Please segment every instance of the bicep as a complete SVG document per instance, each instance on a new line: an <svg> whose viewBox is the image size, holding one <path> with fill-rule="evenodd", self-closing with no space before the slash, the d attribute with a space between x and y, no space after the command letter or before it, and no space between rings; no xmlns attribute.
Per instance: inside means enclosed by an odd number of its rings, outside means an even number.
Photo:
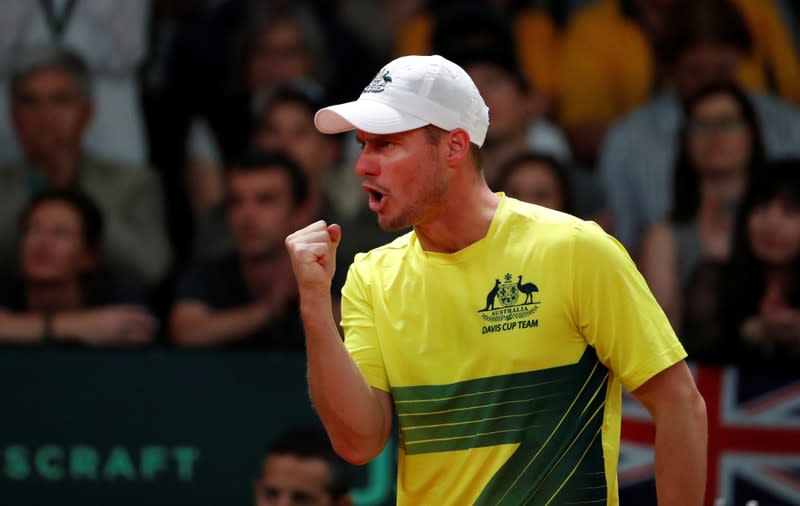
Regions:
<svg viewBox="0 0 800 506"><path fill-rule="evenodd" d="M672 321L677 316L677 310L675 306L677 302L679 287L676 260L676 255L670 227L665 224L655 224L647 234L643 242L640 260L641 271L655 297Z"/></svg>
<svg viewBox="0 0 800 506"><path fill-rule="evenodd" d="M663 413L684 406L699 395L692 375L685 361L681 361L654 375L631 393L643 404L654 418L658 413Z"/></svg>

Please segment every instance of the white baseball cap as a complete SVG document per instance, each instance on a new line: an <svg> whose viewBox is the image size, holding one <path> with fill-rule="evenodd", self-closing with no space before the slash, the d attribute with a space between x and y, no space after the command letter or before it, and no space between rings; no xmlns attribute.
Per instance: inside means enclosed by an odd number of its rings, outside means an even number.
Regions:
<svg viewBox="0 0 800 506"><path fill-rule="evenodd" d="M479 146L483 144L489 124L488 109L477 88L467 73L458 65L438 55L428 56L401 56L382 68L356 101L330 106L319 110L315 116L315 125L320 132L331 134L357 129L376 134L385 134L403 132L430 124L449 131L460 127L468 132L471 142Z"/></svg>

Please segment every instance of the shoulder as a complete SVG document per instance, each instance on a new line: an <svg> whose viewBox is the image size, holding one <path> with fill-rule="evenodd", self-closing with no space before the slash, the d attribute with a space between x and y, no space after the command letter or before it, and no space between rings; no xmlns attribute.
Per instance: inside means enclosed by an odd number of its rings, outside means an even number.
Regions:
<svg viewBox="0 0 800 506"><path fill-rule="evenodd" d="M665 122L676 122L680 114L680 106L676 96L669 94L662 94L650 100L623 117L614 124L610 130L610 135L622 133L626 135L635 135L642 132L641 128L647 128L651 129L655 126L665 124Z"/></svg>
<svg viewBox="0 0 800 506"><path fill-rule="evenodd" d="M205 259L196 260L188 264L184 270L184 277L189 276L200 279L224 279L229 278L233 275L238 275L239 271L239 265L237 256L233 253L229 253L221 256Z"/></svg>
<svg viewBox="0 0 800 506"><path fill-rule="evenodd" d="M148 166L137 166L121 163L93 155L86 155L82 176L87 182L102 183L113 182L116 188L123 186L145 186L158 184L159 179L158 176L152 168Z"/></svg>
<svg viewBox="0 0 800 506"><path fill-rule="evenodd" d="M372 265L395 261L400 258L402 258L409 249L415 239L415 235L413 231L409 232L398 237L388 243L366 252L359 253L355 255L354 264L365 265Z"/></svg>
<svg viewBox="0 0 800 506"><path fill-rule="evenodd" d="M8 162L0 163L0 176L23 174L25 172L25 168L22 162L18 161L10 161Z"/></svg>
<svg viewBox="0 0 800 506"><path fill-rule="evenodd" d="M790 119L796 122L800 117L800 110L793 104L774 96L762 93L752 93L748 95L754 107L758 113L766 119L783 118Z"/></svg>
<svg viewBox="0 0 800 506"><path fill-rule="evenodd" d="M606 240L608 236L599 225L591 221L587 221L569 214L508 197L504 215L500 217L501 221L498 235L516 243L523 236L527 244L531 246L541 248L545 247L559 254L562 248L569 248L579 239L586 241Z"/></svg>

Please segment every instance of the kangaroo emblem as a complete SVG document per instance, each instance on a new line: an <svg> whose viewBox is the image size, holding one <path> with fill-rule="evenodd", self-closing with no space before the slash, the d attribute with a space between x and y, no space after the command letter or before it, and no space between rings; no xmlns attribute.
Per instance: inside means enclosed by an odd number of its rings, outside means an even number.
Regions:
<svg viewBox="0 0 800 506"><path fill-rule="evenodd" d="M499 290L500 284L499 279L496 279L495 286L488 292L486 299L486 307L481 311L486 311L492 309L494 309L494 305L495 299Z"/></svg>

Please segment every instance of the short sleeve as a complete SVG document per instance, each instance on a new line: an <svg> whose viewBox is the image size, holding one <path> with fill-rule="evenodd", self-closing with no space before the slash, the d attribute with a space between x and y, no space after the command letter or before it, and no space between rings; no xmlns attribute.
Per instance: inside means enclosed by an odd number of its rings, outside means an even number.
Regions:
<svg viewBox="0 0 800 506"><path fill-rule="evenodd" d="M370 288L359 269L357 260L349 269L345 283L342 289L342 300L341 305L342 319L341 323L345 334L345 345L370 386L389 392L390 387L381 352L374 317L374 310L370 294Z"/></svg>
<svg viewBox="0 0 800 506"><path fill-rule="evenodd" d="M686 354L669 322L628 254L618 242L595 224L586 222L576 226L571 248L573 314L579 330L589 344L594 347L600 360L617 376L628 391L633 391L660 372L684 359Z"/></svg>

